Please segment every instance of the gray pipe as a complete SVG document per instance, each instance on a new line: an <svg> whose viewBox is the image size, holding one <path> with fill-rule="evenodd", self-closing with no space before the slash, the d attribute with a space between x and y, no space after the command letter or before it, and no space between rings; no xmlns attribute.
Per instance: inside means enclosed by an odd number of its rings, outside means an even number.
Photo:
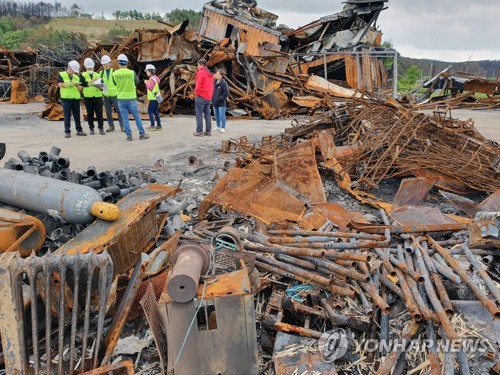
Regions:
<svg viewBox="0 0 500 375"><path fill-rule="evenodd" d="M47 152L43 151L41 153L40 151L38 158L41 161L39 162L45 163L49 161L49 154Z"/></svg>
<svg viewBox="0 0 500 375"><path fill-rule="evenodd" d="M76 172L71 172L69 177L68 180L70 182L80 184L82 180L83 176L80 173Z"/></svg>
<svg viewBox="0 0 500 375"><path fill-rule="evenodd" d="M29 163L30 162L32 158L31 157L26 151L22 150L20 150L17 154L21 161L25 163Z"/></svg>

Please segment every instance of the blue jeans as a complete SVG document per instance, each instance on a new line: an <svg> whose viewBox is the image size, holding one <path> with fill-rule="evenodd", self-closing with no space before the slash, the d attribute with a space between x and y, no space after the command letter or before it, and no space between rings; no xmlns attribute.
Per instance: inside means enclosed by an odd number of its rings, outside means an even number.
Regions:
<svg viewBox="0 0 500 375"><path fill-rule="evenodd" d="M226 107L213 107L216 123L218 128L220 128L225 129L226 125Z"/></svg>
<svg viewBox="0 0 500 375"><path fill-rule="evenodd" d="M162 127L160 118L159 109L159 104L157 100L154 99L149 101L148 109L148 113L150 120L150 124L153 128L155 125L155 117L156 119L157 127L160 128Z"/></svg>
<svg viewBox="0 0 500 375"><path fill-rule="evenodd" d="M134 99L128 100L118 99L118 106L122 116L123 124L126 133L128 137L131 137L132 135L129 122L129 112L133 115L138 130L140 135L144 135L145 133L136 100Z"/></svg>

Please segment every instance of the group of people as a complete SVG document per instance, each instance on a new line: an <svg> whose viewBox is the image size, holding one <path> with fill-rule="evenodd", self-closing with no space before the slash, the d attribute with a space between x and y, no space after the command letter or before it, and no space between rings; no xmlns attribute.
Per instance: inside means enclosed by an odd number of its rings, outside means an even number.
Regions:
<svg viewBox="0 0 500 375"><path fill-rule="evenodd" d="M210 107L212 104L214 114L216 121L217 130L223 133L226 131L226 103L229 93L229 88L227 83L224 78L221 70L217 69L213 75L207 68L207 61L201 58L198 62L198 69L196 77L195 94L196 130L193 134L195 136L211 136L211 130L212 126L210 112ZM203 119L205 119L205 131L203 131Z"/></svg>
<svg viewBox="0 0 500 375"><path fill-rule="evenodd" d="M120 54L117 59L119 66L119 70L114 70L111 66L111 58L105 54L101 59L102 72L94 72L95 64L92 59L86 58L83 65L86 70L80 73L80 64L74 60L69 62L65 71L60 72L57 78L59 87L64 117L64 130L66 139L71 137L71 116L73 116L78 136L86 136L80 121L80 102L82 95L87 112L87 119L91 136L96 133L94 122L96 120L99 134L104 135L115 130L112 109L116 109L121 130L126 133L128 142L133 140L129 122L129 113L133 116L141 140L150 138L143 126L137 103L136 85L140 82L137 74L132 70L127 68L128 60L126 55ZM226 131L226 103L229 93L229 88L221 70L216 70L213 74L208 70L206 59L199 59L196 77L195 96L196 122L196 131L193 136L210 136L212 128L210 111L212 105L216 121L217 130L223 133ZM145 70L148 77L144 82L147 90L148 106L148 112L150 120L149 130L162 130L162 126L159 112L159 104L162 100L159 86L160 80L156 73L155 65L147 64ZM104 132L103 105L106 111L108 127ZM205 119L205 129L203 132L203 119Z"/></svg>
<svg viewBox="0 0 500 375"><path fill-rule="evenodd" d="M88 57L84 61L85 72L80 73L80 64L76 61L70 61L65 71L60 72L57 78L59 86L64 118L64 130L66 139L71 137L71 117L73 117L78 136L87 136L81 125L80 116L80 102L82 95L87 112L87 118L90 134L95 134L95 120L100 134L104 135L115 130L112 109L116 110L121 130L126 133L128 142L133 140L129 122L129 112L134 117L139 134L139 140L148 139L149 136L144 129L137 104L136 86L140 82L137 74L132 70L127 68L128 60L126 55L120 54L117 59L119 66L119 70L114 70L111 66L111 58L105 54L101 59L102 71L98 73L94 71L95 65L94 61ZM149 101L148 112L151 124L148 129L155 130L162 130L159 112L159 100L161 96L159 88L159 79L156 75L156 68L149 63L145 68L148 79L144 81L147 91ZM106 111L106 116L109 127L104 132L103 105Z"/></svg>

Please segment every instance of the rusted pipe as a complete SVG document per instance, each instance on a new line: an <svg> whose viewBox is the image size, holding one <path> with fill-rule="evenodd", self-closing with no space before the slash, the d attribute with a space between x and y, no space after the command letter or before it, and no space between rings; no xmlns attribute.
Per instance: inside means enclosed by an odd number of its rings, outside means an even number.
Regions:
<svg viewBox="0 0 500 375"><path fill-rule="evenodd" d="M425 320L430 320L433 314L431 310L427 306L423 300L418 287L417 283L412 278L405 274L405 279L409 287L413 297L422 315ZM414 269L413 262L411 258L411 254L406 253L405 255L406 261L407 266L408 265L409 269Z"/></svg>
<svg viewBox="0 0 500 375"><path fill-rule="evenodd" d="M282 332L293 333L297 334L301 336L319 339L323 333L321 332L285 323L277 322L275 318L271 317L267 317L261 320L262 325L267 328Z"/></svg>
<svg viewBox="0 0 500 375"><path fill-rule="evenodd" d="M439 320L444 331L450 340L456 339L458 337L448 317L448 315L444 309L436 293L432 284L430 276L426 268L422 257L420 253L419 247L415 248L416 261L416 265L419 271L424 277L425 281L424 285L427 296Z"/></svg>
<svg viewBox="0 0 500 375"><path fill-rule="evenodd" d="M361 242L347 243L344 242L338 243L327 242L323 243L311 243L295 242L291 242L279 243L281 244L285 244L289 247L307 248L318 249L335 249L339 250L360 249L369 249L385 247L389 245L389 243L385 241L384 242L378 241L359 241Z"/></svg>
<svg viewBox="0 0 500 375"><path fill-rule="evenodd" d="M391 277L396 277L396 273L390 261L390 249L387 248L383 251L380 249L373 249L382 261L385 268Z"/></svg>
<svg viewBox="0 0 500 375"><path fill-rule="evenodd" d="M188 302L194 298L197 294L198 286L201 274L206 273L210 264L207 245L193 242L180 245L172 255L172 261L173 267L171 276L167 285L167 290L169 295L175 302L184 303Z"/></svg>
<svg viewBox="0 0 500 375"><path fill-rule="evenodd" d="M453 270L448 266L444 260L439 254L440 253L435 253L432 257L433 263L437 271L442 275L448 279L456 284L460 284L461 280L459 276L455 274Z"/></svg>
<svg viewBox="0 0 500 375"><path fill-rule="evenodd" d="M462 268L456 260L442 247L438 244L430 237L428 237L428 241L432 244L433 248L443 257L455 272L459 275L462 280L471 290L476 296L483 304L488 311L496 318L500 318L500 311L497 307L479 288L472 280Z"/></svg>
<svg viewBox="0 0 500 375"><path fill-rule="evenodd" d="M400 288L392 281L388 278L388 274L386 269L382 267L382 274L380 277L380 282L386 287L398 296L399 296L401 300L404 300L404 298ZM397 278L397 274L396 272L396 276Z"/></svg>
<svg viewBox="0 0 500 375"><path fill-rule="evenodd" d="M413 296L402 272L399 268L396 268L395 271L399 280L399 283L404 299L406 305L408 310L415 321L422 321L422 316L413 298Z"/></svg>
<svg viewBox="0 0 500 375"><path fill-rule="evenodd" d="M295 248L272 246L259 246L245 242L244 246L245 250L256 252L272 253L277 254L284 254L294 256L307 256L317 258L331 258L347 260L352 260L362 262L367 262L371 260L371 256L367 255L359 254L355 254L344 252L339 252L332 250L319 250L309 249Z"/></svg>
<svg viewBox="0 0 500 375"><path fill-rule="evenodd" d="M293 236L321 236L337 238L348 238L365 239L370 240L381 241L385 240L385 236L362 233L340 232L309 231L289 230L269 230L268 234L272 235Z"/></svg>
<svg viewBox="0 0 500 375"><path fill-rule="evenodd" d="M346 268L338 265L331 261L309 257L301 257L304 259L313 264L323 267L336 273L350 278L359 281L364 282L368 282L370 278L367 274L362 274L353 269Z"/></svg>
<svg viewBox="0 0 500 375"><path fill-rule="evenodd" d="M332 307L325 298L320 298L320 302L326 313L330 321L334 327L339 326L347 326L353 329L364 332L368 331L369 327L370 326L368 322L364 322L355 318L342 315L336 313Z"/></svg>

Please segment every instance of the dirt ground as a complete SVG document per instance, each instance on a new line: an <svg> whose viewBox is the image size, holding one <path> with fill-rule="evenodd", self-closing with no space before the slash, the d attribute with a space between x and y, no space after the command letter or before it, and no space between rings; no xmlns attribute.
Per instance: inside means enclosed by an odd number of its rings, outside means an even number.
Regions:
<svg viewBox="0 0 500 375"><path fill-rule="evenodd" d="M194 116L161 117L165 130L160 132L150 131L151 139L139 141L135 122L130 122L135 140L127 143L124 133L117 131L102 136L98 134L85 137L77 137L72 124L72 138L64 139L63 121L52 122L38 117L45 106L43 103L31 103L23 105L14 105L7 103L0 103L0 142L7 143L7 152L4 161L17 156L18 150L24 150L35 157L41 151L49 151L52 145L62 149L61 155L70 158L72 169L84 169L92 165L101 170L123 168L131 166L142 167L152 166L158 159L164 159L167 163L182 164L187 163L187 157L193 155L211 165L218 158L216 150L220 147L222 140L246 135L250 140L257 140L266 135L277 135L290 125L291 119L269 121L265 120L228 120L227 133L212 132L212 137L194 137L195 123ZM453 116L462 119L472 118L480 132L488 138L500 142L500 112L494 111L453 110ZM83 129L88 132L87 122L82 122ZM143 123L148 126L148 122Z"/></svg>

